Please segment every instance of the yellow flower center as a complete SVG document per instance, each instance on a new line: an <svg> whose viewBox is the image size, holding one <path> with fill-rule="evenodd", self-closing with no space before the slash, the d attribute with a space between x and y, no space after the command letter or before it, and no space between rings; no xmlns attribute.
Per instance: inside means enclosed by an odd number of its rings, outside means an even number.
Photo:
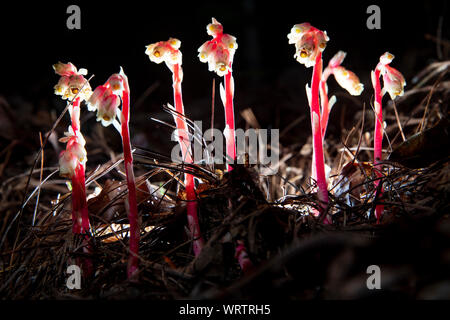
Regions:
<svg viewBox="0 0 450 320"><path fill-rule="evenodd" d="M234 48L234 44L232 43L230 43L229 46L230 49L233 49Z"/></svg>
<svg viewBox="0 0 450 320"><path fill-rule="evenodd" d="M157 50L155 50L153 54L155 57L160 57L161 55L161 53Z"/></svg>
<svg viewBox="0 0 450 320"><path fill-rule="evenodd" d="M78 94L79 90L78 88L71 88L72 95L73 94Z"/></svg>
<svg viewBox="0 0 450 320"><path fill-rule="evenodd" d="M223 72L224 71L226 70L226 66L223 64L222 64L219 69L219 70Z"/></svg>
<svg viewBox="0 0 450 320"><path fill-rule="evenodd" d="M111 118L107 115L103 115L103 120L108 121L110 121Z"/></svg>
<svg viewBox="0 0 450 320"><path fill-rule="evenodd" d="M305 58L308 57L308 52L307 51L303 49L302 51L301 49L300 56L301 58Z"/></svg>

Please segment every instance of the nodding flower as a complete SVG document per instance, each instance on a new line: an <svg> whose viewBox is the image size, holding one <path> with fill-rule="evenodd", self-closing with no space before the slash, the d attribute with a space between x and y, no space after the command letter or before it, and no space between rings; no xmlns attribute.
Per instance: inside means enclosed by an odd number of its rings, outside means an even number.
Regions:
<svg viewBox="0 0 450 320"><path fill-rule="evenodd" d="M288 34L289 44L295 44L296 50L294 57L299 63L303 64L307 67L315 66L316 58L319 52L323 52L329 39L327 35L326 31L322 31L312 26L308 23L303 23L301 24L297 24L293 26L290 33Z"/></svg>
<svg viewBox="0 0 450 320"><path fill-rule="evenodd" d="M104 85L101 85L96 88L87 102L87 106L89 111L97 111L97 121L101 121L102 125L106 127L114 123L119 112L119 107L121 103L121 97L125 88L124 87L122 72L122 69L120 73L111 75Z"/></svg>
<svg viewBox="0 0 450 320"><path fill-rule="evenodd" d="M96 88L88 101L87 105L89 111L97 111L97 121L101 121L102 125L106 127L113 123L116 118L117 112L120 105L120 99L118 95L114 93L114 91L109 83L105 85L101 85Z"/></svg>
<svg viewBox="0 0 450 320"><path fill-rule="evenodd" d="M364 89L364 85L360 81L356 74L349 70L341 66L342 63L346 56L346 52L342 51L338 51L330 60L328 65L323 72L322 82L326 82L329 76L329 75L333 74L337 82L341 87L345 89L352 95L357 96L361 94Z"/></svg>
<svg viewBox="0 0 450 320"><path fill-rule="evenodd" d="M152 62L159 63L165 62L168 68L171 70L173 69L174 64L182 65L182 55L179 49L181 45L181 41L175 38L170 38L166 41L160 41L156 43L151 44L145 47L147 48L145 52L149 57Z"/></svg>
<svg viewBox="0 0 450 320"><path fill-rule="evenodd" d="M387 52L381 56L379 64L377 65L377 69L380 70L382 76L384 85L382 91L382 96L387 92L390 96L393 101L397 96L402 96L404 93L404 86L407 84L403 76L398 70L394 68L389 66L393 59L394 59L394 55L388 52Z"/></svg>
<svg viewBox="0 0 450 320"><path fill-rule="evenodd" d="M216 72L218 76L223 76L230 72L235 52L238 47L235 37L228 34L223 34L223 25L214 18L212 18L212 23L208 24L207 29L207 34L213 37L213 39L204 43L198 50L198 56L201 62L208 63L208 70Z"/></svg>
<svg viewBox="0 0 450 320"><path fill-rule="evenodd" d="M83 68L79 70L70 62L66 64L59 62L53 65L56 74L60 75L61 77L57 84L54 86L55 94L57 95L61 95L63 99L67 99L71 100L76 97L80 97L80 102L89 99L90 95L92 94L92 90L89 83L84 76L87 75L87 70Z"/></svg>
<svg viewBox="0 0 450 320"><path fill-rule="evenodd" d="M65 137L59 139L60 142L67 143L66 150L64 150L60 153L59 157L60 175L64 177L72 178L75 174L75 170L79 164L85 166L87 159L87 153L85 147L85 140L80 132L74 133L72 126L69 126L69 131L64 133Z"/></svg>
<svg viewBox="0 0 450 320"><path fill-rule="evenodd" d="M337 82L341 87L345 89L352 95L357 96L361 94L364 89L364 86L360 81L356 74L349 70L341 66L339 66L334 68L333 73L335 78Z"/></svg>

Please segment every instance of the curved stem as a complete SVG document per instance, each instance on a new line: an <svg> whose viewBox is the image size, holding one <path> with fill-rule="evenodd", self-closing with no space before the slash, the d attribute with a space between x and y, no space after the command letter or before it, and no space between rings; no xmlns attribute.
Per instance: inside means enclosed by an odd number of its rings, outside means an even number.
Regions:
<svg viewBox="0 0 450 320"><path fill-rule="evenodd" d="M130 226L130 236L129 245L130 253L127 271L128 279L134 279L137 274L139 261L138 257L139 251L140 230L136 196L136 189L134 172L133 167L133 158L131 150L131 145L129 131L130 103L130 92L127 77L122 73L123 78L124 88L122 99L121 131L124 156L125 171L127 180L128 194L128 218Z"/></svg>

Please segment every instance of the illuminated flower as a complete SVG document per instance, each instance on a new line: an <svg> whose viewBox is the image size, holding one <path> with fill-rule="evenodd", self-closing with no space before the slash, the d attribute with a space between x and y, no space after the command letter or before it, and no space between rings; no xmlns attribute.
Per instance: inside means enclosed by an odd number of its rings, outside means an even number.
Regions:
<svg viewBox="0 0 450 320"><path fill-rule="evenodd" d="M207 62L209 71L215 71L219 76L223 76L231 71L231 65L238 45L235 37L228 34L224 34L222 25L214 18L212 18L212 23L207 26L207 33L213 37L213 39L204 43L198 50L198 56L201 62Z"/></svg>
<svg viewBox="0 0 450 320"><path fill-rule="evenodd" d="M293 26L290 33L288 34L289 44L296 44L306 32L310 31L311 27L312 26L308 23L304 23L300 24L297 24Z"/></svg>
<svg viewBox="0 0 450 320"><path fill-rule="evenodd" d="M394 55L388 52L386 52L380 57L380 61L376 68L378 69L383 77L384 86L382 92L383 96L386 92L390 94L391 99L395 99L398 96L402 96L404 93L404 86L407 84L402 74L396 69L389 66L389 64L394 60ZM376 79L372 79L372 82L376 81ZM375 76L373 74L372 78Z"/></svg>
<svg viewBox="0 0 450 320"><path fill-rule="evenodd" d="M404 86L407 84L402 74L397 70L387 65L382 69L383 82L384 84L383 93L388 92L393 101L397 96L403 96L404 92Z"/></svg>
<svg viewBox="0 0 450 320"><path fill-rule="evenodd" d="M64 64L60 62L52 66L56 73L61 76L61 77L57 84L54 86L55 94L62 96L63 99L68 99L72 100L76 97L80 97L80 101L89 99L90 95L92 94L92 90L88 81L84 77L87 73L87 69L80 69L78 72L76 68L72 63Z"/></svg>
<svg viewBox="0 0 450 320"><path fill-rule="evenodd" d="M61 76L67 76L76 74L83 75L87 75L87 69L82 68L78 72L77 69L73 64L69 62L67 64L61 63L63 62L59 62L53 65L53 66L55 73Z"/></svg>
<svg viewBox="0 0 450 320"><path fill-rule="evenodd" d="M89 111L96 111L100 102L109 89L106 85L101 85L96 88L87 102L87 107Z"/></svg>
<svg viewBox="0 0 450 320"><path fill-rule="evenodd" d="M356 75L356 74L351 71L348 70L341 66L340 66L333 68L333 73L334 75L336 80L341 87L345 89L352 95L356 96L361 94L364 88L364 87L362 83L360 83L359 79Z"/></svg>
<svg viewBox="0 0 450 320"><path fill-rule="evenodd" d="M60 153L59 158L59 172L62 177L66 177L71 178L75 175L75 170L78 164L77 157L74 155L68 150L64 150Z"/></svg>
<svg viewBox="0 0 450 320"><path fill-rule="evenodd" d="M102 125L106 127L113 123L117 114L118 107L120 106L120 97L113 93L111 89L106 92L111 94L105 94L99 102L97 110L97 121L101 121Z"/></svg>
<svg viewBox="0 0 450 320"><path fill-rule="evenodd" d="M295 24L287 36L289 40L289 44L295 44L296 50L294 57L299 63L303 64L307 67L315 66L315 61L318 53L323 51L326 47L327 41L329 41L329 37L327 36L326 31L322 31L312 27L309 23Z"/></svg>
<svg viewBox="0 0 450 320"><path fill-rule="evenodd" d="M383 65L387 65L391 63L395 56L392 54L388 52L384 53L380 58L380 63Z"/></svg>
<svg viewBox="0 0 450 320"><path fill-rule="evenodd" d="M223 33L223 27L220 22L219 22L214 18L212 18L212 23L208 24L207 27L207 31L208 35L215 37Z"/></svg>
<svg viewBox="0 0 450 320"><path fill-rule="evenodd" d="M181 45L181 41L175 38L170 38L166 41L162 41L148 45L145 52L149 57L152 62L159 63L165 62L167 66L171 69L174 64L180 64L181 66L182 60L182 55L179 50Z"/></svg>
<svg viewBox="0 0 450 320"><path fill-rule="evenodd" d="M112 75L111 75L107 81L113 93L117 95L122 95L123 91L124 91L124 87L122 75L117 73Z"/></svg>
<svg viewBox="0 0 450 320"><path fill-rule="evenodd" d="M97 121L101 121L103 126L109 126L116 119L117 111L121 101L119 95L121 94L120 85L123 91L123 85L121 85L119 80L113 75L110 79L112 78L112 83L107 82L105 85L98 86L94 91L91 97L88 101L88 111L97 111ZM112 87L116 87L115 91L119 94L115 94Z"/></svg>
<svg viewBox="0 0 450 320"><path fill-rule="evenodd" d="M209 57L212 52L217 45L209 41L207 42L205 42L198 50L199 53L198 56L201 62L208 62Z"/></svg>

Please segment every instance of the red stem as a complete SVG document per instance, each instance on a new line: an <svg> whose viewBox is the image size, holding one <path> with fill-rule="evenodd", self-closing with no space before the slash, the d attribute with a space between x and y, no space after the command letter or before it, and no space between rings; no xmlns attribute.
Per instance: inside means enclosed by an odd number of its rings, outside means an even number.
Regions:
<svg viewBox="0 0 450 320"><path fill-rule="evenodd" d="M74 175L72 177L72 233L78 235L84 235L83 244L83 252L90 254L92 245L88 235L90 227L89 217L86 194L85 181L85 168L83 164L79 163L75 169ZM80 97L78 97L72 102L71 111L71 125L75 136L80 135ZM81 266L85 277L89 277L93 272L93 266L91 258L76 258L77 264Z"/></svg>
<svg viewBox="0 0 450 320"><path fill-rule="evenodd" d="M315 164L316 176L318 188L318 195L319 199L322 203L322 209L326 209L328 202L328 195L326 178L325 173L323 146L323 141L322 136L319 97L319 88L322 70L322 55L320 51L316 58L316 63L315 63L312 77L311 92L311 119L313 139L314 160Z"/></svg>
<svg viewBox="0 0 450 320"><path fill-rule="evenodd" d="M233 96L232 83L233 79L231 69L232 65L230 61L230 70L225 76L225 94L226 98L225 105L225 120L228 130L225 137L226 139L227 168L228 172L232 170L232 167L228 165L228 159L234 161L236 158L235 133L234 107L233 100Z"/></svg>
<svg viewBox="0 0 450 320"><path fill-rule="evenodd" d="M75 234L83 234L88 233L90 227L85 188L85 167L80 163L76 168L72 180L72 217L73 225L72 232ZM80 135L80 97L78 97L72 102L71 109L71 125L75 136Z"/></svg>
<svg viewBox="0 0 450 320"><path fill-rule="evenodd" d="M140 231L136 195L135 178L133 168L133 158L131 150L131 145L129 133L130 101L130 92L127 78L123 74L123 80L124 88L122 98L122 107L121 132L124 155L125 172L127 177L128 197L128 218L130 226L130 236L129 245L130 253L127 271L128 279L134 280L135 276L137 275L139 262L138 256L139 252L139 247Z"/></svg>
<svg viewBox="0 0 450 320"><path fill-rule="evenodd" d="M380 68L377 67L374 73L374 77L375 105L375 122L374 145L374 157L375 171L378 178L382 177L382 165L378 164L382 159L382 151L383 129L382 104L382 96L380 80ZM377 205L375 210L375 214L377 219L377 223L379 223L384 207L383 205ZM380 198L383 193L383 188L381 187L378 197ZM375 187L378 188L380 180L375 181Z"/></svg>
<svg viewBox="0 0 450 320"><path fill-rule="evenodd" d="M326 83L328 78L331 73L331 72L328 66L324 71L320 82L320 99L322 108L321 113L321 121L322 139L324 139L326 134L329 117L330 110L329 103L328 95L326 89Z"/></svg>
<svg viewBox="0 0 450 320"><path fill-rule="evenodd" d="M185 173L185 186L187 202L187 213L188 227L193 238L193 249L195 257L199 255L204 245L203 239L201 235L197 212L198 211L197 204L197 198L195 190L194 176L188 173ZM187 163L193 163L192 157L190 151L191 145L190 143L188 127L185 119L176 116L176 125L178 130L179 142L181 148L183 160ZM175 109L180 115L184 116L184 107L182 98L181 81L181 76L180 74L181 68L179 64L173 64L173 86Z"/></svg>

